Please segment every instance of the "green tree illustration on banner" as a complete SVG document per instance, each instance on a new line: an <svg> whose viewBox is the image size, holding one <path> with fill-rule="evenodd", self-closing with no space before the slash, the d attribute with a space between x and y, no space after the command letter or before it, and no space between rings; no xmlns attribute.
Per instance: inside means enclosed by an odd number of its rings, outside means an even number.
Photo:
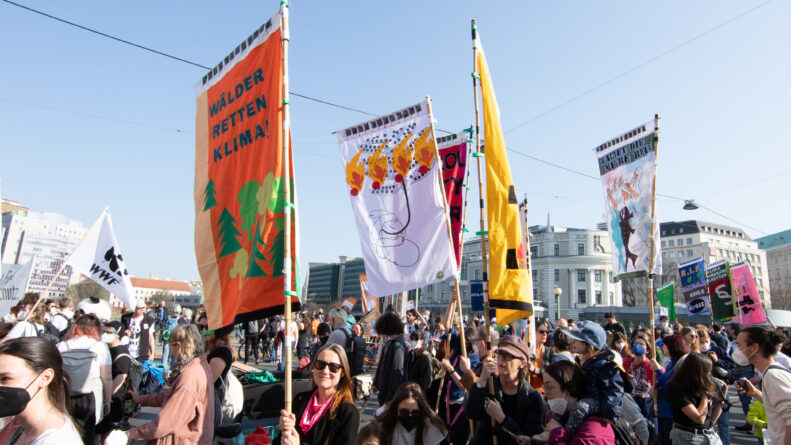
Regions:
<svg viewBox="0 0 791 445"><path fill-rule="evenodd" d="M216 193L215 186L213 179L210 179L205 189L204 194L204 206L203 211L206 211L217 205L216 196L215 198Z"/></svg>
<svg viewBox="0 0 791 445"><path fill-rule="evenodd" d="M258 260L265 261L267 260L262 252L262 248L266 246L261 236L260 227L260 222L257 222L256 225L254 238L249 261L249 266L245 278L258 277L263 277L267 276L265 272L258 263Z"/></svg>
<svg viewBox="0 0 791 445"><path fill-rule="evenodd" d="M241 206L240 207L239 215L242 221L240 227L243 232L247 232L248 240L253 240L253 226L256 222L256 213L258 213L259 204L257 197L259 190L259 184L256 180L248 182L242 186L237 195L237 199Z"/></svg>
<svg viewBox="0 0 791 445"><path fill-rule="evenodd" d="M244 275L248 268L248 255L246 250L242 248L243 249L239 250L235 257L233 266L229 272L231 278L239 278L239 290L241 290L245 279Z"/></svg>
<svg viewBox="0 0 791 445"><path fill-rule="evenodd" d="M242 248L242 247L237 238L242 233L235 227L236 221L226 207L224 208L218 220L219 232L219 236L221 244L221 251L218 257L223 257L231 254Z"/></svg>
<svg viewBox="0 0 791 445"><path fill-rule="evenodd" d="M272 276L274 277L283 275L283 264L285 240L285 236L283 228L284 224L284 217L278 217L275 221L275 227L278 231L277 234L272 242L269 250L270 258L270 262L272 265Z"/></svg>

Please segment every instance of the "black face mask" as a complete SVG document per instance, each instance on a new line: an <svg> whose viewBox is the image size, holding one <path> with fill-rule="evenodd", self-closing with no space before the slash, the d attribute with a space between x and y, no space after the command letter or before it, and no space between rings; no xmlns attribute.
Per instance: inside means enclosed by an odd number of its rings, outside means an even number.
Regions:
<svg viewBox="0 0 791 445"><path fill-rule="evenodd" d="M26 389L36 380L34 379L26 388L10 387L0 387L0 417L14 416L24 411L31 398Z"/></svg>
<svg viewBox="0 0 791 445"><path fill-rule="evenodd" d="M420 418L419 416L413 416L398 416L398 419L402 426L410 433L417 425Z"/></svg>

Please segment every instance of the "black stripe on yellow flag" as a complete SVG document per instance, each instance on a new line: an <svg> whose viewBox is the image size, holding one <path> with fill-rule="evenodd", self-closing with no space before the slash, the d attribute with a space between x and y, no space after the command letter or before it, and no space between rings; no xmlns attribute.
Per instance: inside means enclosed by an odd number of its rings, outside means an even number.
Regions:
<svg viewBox="0 0 791 445"><path fill-rule="evenodd" d="M519 218L519 210L499 116L499 111L490 75L483 51L478 44L477 61L477 70L480 76L483 111L486 175L486 204L488 224L489 262L489 307L497 309L496 314L498 325L502 326L533 315L532 283L527 265L526 249Z"/></svg>

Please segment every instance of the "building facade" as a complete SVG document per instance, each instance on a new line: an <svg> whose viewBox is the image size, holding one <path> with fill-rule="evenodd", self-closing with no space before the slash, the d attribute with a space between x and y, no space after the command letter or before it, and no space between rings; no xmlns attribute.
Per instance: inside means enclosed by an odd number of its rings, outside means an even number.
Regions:
<svg viewBox="0 0 791 445"><path fill-rule="evenodd" d="M320 307L325 307L336 303L348 297L361 298L361 291L359 275L365 273L364 261L360 258L341 256L338 263L310 263L304 302L306 304L313 303ZM355 307L355 312L361 312L361 306L359 302Z"/></svg>
<svg viewBox="0 0 791 445"><path fill-rule="evenodd" d="M756 239L759 248L766 252L766 259L769 278L769 286L772 297L772 307L776 309L791 310L791 229L781 232Z"/></svg>
<svg viewBox="0 0 791 445"><path fill-rule="evenodd" d="M131 277L133 295L136 305L144 305L146 302L158 300L157 296L168 296L173 297L173 302L191 307L200 304L200 295L192 292L188 283L184 282ZM110 294L110 304L115 308L123 307L124 303L114 295Z"/></svg>
<svg viewBox="0 0 791 445"><path fill-rule="evenodd" d="M613 283L610 248L606 230L565 228L550 226L530 226L529 231L531 277L533 282L534 313L538 318L545 317L553 321L559 317L580 319L583 312L589 307L622 305L621 283ZM470 312L470 281L483 279L481 244L480 237L471 237L464 245L461 264L460 285L462 304L465 312ZM420 309L428 309L437 314L444 312L454 294L454 280L450 279L443 282L421 288L418 296Z"/></svg>
<svg viewBox="0 0 791 445"><path fill-rule="evenodd" d="M58 214L47 212L29 211L16 204L18 208L2 213L3 236L0 244L2 264L24 264L35 257L27 292L43 292L56 275L87 230L80 221L74 220ZM68 285L78 282L80 273L72 273L71 266L66 266L50 288L48 298L59 298L64 296Z"/></svg>
<svg viewBox="0 0 791 445"><path fill-rule="evenodd" d="M753 240L741 229L703 221L690 220L679 222L664 222L660 224L663 276L659 285L672 281L676 282L676 295L681 296L677 268L681 262L702 257L707 265L722 259L730 260L731 264L743 261L749 262L764 308L771 308L771 295L766 252L759 247L758 242Z"/></svg>

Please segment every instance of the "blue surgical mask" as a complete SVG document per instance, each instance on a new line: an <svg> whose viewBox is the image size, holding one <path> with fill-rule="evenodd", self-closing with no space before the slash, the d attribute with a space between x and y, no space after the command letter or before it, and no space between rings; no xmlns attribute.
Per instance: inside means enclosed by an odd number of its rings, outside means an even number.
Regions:
<svg viewBox="0 0 791 445"><path fill-rule="evenodd" d="M642 356L646 353L645 347L639 344L634 344L632 347L632 351L634 355L638 356Z"/></svg>

